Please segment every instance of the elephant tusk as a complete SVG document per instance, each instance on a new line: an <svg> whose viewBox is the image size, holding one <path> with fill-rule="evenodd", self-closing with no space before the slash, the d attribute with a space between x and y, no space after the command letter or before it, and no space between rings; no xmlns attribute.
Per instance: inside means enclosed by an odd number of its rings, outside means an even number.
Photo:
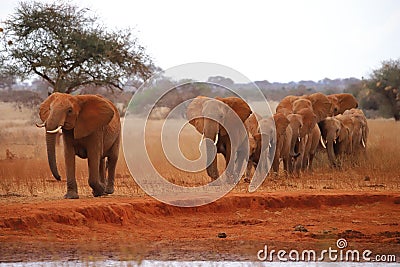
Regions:
<svg viewBox="0 0 400 267"><path fill-rule="evenodd" d="M299 136L298 138L298 142L302 141L301 140Z"/></svg>
<svg viewBox="0 0 400 267"><path fill-rule="evenodd" d="M366 149L366 145L363 138L361 138L362 144L364 149L365 147Z"/></svg>
<svg viewBox="0 0 400 267"><path fill-rule="evenodd" d="M205 133L203 133L200 140L199 147L199 151L201 149L202 141L203 143L204 134Z"/></svg>
<svg viewBox="0 0 400 267"><path fill-rule="evenodd" d="M59 126L54 130L47 130L47 133L56 133L63 127L61 125Z"/></svg>
<svg viewBox="0 0 400 267"><path fill-rule="evenodd" d="M321 135L320 140L321 144L324 149L326 149L326 146L324 141Z"/></svg>
<svg viewBox="0 0 400 267"><path fill-rule="evenodd" d="M336 139L333 140L334 144L336 144Z"/></svg>
<svg viewBox="0 0 400 267"><path fill-rule="evenodd" d="M273 147L272 146L270 142L269 144L269 148Z"/></svg>
<svg viewBox="0 0 400 267"><path fill-rule="evenodd" d="M215 137L214 145L216 145L218 141L218 132Z"/></svg>
<svg viewBox="0 0 400 267"><path fill-rule="evenodd" d="M45 122L44 122L40 124L38 123L36 123L36 126L39 128L41 128L45 126Z"/></svg>

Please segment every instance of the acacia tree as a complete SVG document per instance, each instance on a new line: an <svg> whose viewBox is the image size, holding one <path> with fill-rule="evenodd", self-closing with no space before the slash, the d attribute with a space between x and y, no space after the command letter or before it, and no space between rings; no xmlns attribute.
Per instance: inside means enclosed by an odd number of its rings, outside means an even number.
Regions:
<svg viewBox="0 0 400 267"><path fill-rule="evenodd" d="M19 76L23 78L27 78L34 74L39 76L48 82L53 92L61 92L70 93L87 84L93 84L122 89L123 84L129 79L137 79L142 80L149 77L153 69L152 61L144 49L133 36L129 29L114 31L107 30L104 26L99 24L96 16L89 13L89 9L81 9L76 6L61 2L50 3L34 2L21 2L14 13L4 23L4 27L0 28L0 32L3 36L0 41L0 72Z"/></svg>
<svg viewBox="0 0 400 267"><path fill-rule="evenodd" d="M387 100L391 107L392 114L396 121L400 121L400 59L396 60L390 60L382 62L382 67L373 71L370 78L367 83L367 87L372 90L379 94L383 95Z"/></svg>

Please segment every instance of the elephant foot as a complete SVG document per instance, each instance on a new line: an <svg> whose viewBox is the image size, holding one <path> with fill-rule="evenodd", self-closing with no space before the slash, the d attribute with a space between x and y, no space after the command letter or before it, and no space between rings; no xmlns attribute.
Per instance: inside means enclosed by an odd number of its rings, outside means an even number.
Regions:
<svg viewBox="0 0 400 267"><path fill-rule="evenodd" d="M213 173L212 172L211 175L209 173L209 177L210 177L212 181L217 180L219 178L219 174Z"/></svg>
<svg viewBox="0 0 400 267"><path fill-rule="evenodd" d="M219 174L217 170L213 169L207 168L207 173L208 175L213 181L219 178Z"/></svg>
<svg viewBox="0 0 400 267"><path fill-rule="evenodd" d="M103 184L99 183L93 183L89 182L89 184L92 189L92 193L94 197L97 197L102 196L106 194L105 191L105 186Z"/></svg>
<svg viewBox="0 0 400 267"><path fill-rule="evenodd" d="M68 192L64 195L64 199L79 199L79 195L75 192Z"/></svg>
<svg viewBox="0 0 400 267"><path fill-rule="evenodd" d="M108 194L113 194L114 192L114 187L109 186L111 187L107 186L105 190L105 193Z"/></svg>
<svg viewBox="0 0 400 267"><path fill-rule="evenodd" d="M103 196L108 194L103 190L104 191L97 191L93 190L92 193L94 197L98 197Z"/></svg>
<svg viewBox="0 0 400 267"><path fill-rule="evenodd" d="M273 179L277 179L279 176L278 172L274 171L272 172L270 172L271 178ZM287 171L286 174L287 176Z"/></svg>

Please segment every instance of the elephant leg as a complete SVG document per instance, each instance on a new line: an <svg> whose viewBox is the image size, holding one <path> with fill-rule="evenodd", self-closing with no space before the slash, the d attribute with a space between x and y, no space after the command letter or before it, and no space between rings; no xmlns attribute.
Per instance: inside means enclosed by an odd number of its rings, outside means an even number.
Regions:
<svg viewBox="0 0 400 267"><path fill-rule="evenodd" d="M300 176L300 171L302 171L307 164L308 162L308 156L306 150L306 145L308 137L307 136L303 138L302 138L300 143L299 144L299 149L300 155L296 158L295 165L295 172L296 176Z"/></svg>
<svg viewBox="0 0 400 267"><path fill-rule="evenodd" d="M226 164L226 168L225 172L227 177L228 182L233 182L233 177L235 166L235 161L234 159L231 163L231 145L229 141L228 141L226 145L226 154L225 158ZM232 156L235 157L235 155Z"/></svg>
<svg viewBox="0 0 400 267"><path fill-rule="evenodd" d="M255 168L258 168L254 165L256 164L251 160L249 160L247 164L245 175L245 177L244 181L246 182L250 182L251 174L252 167L255 166Z"/></svg>
<svg viewBox="0 0 400 267"><path fill-rule="evenodd" d="M211 160L211 156L209 151L212 149L208 147L209 145L207 141L207 162L211 162L210 164L206 169L208 176L212 178L212 181L217 180L219 176L217 160L217 153Z"/></svg>
<svg viewBox="0 0 400 267"><path fill-rule="evenodd" d="M113 155L108 158L108 177L105 193L110 194L111 194L115 191L114 190L115 173L118 157L114 155Z"/></svg>
<svg viewBox="0 0 400 267"><path fill-rule="evenodd" d="M304 155L304 151L301 151L299 156L295 159L293 169L294 167L294 172L295 176L299 177L300 176L300 172L302 168L303 160L305 156Z"/></svg>
<svg viewBox="0 0 400 267"><path fill-rule="evenodd" d="M289 174L292 175L294 174L295 170L295 165L296 159L292 157L291 157L289 161Z"/></svg>
<svg viewBox="0 0 400 267"><path fill-rule="evenodd" d="M302 160L301 158L297 158L295 161L294 165L293 172L296 177L299 177L300 175L301 164Z"/></svg>
<svg viewBox="0 0 400 267"><path fill-rule="evenodd" d="M67 187L67 192L64 196L64 198L71 199L77 199L79 198L77 185L75 174L75 150L73 146L73 141L71 137L70 137L66 134L63 135L64 139L64 156L66 169Z"/></svg>
<svg viewBox="0 0 400 267"><path fill-rule="evenodd" d="M290 170L289 166L290 162L289 158L285 157L283 157L284 172L285 170L286 174L289 174L289 168Z"/></svg>
<svg viewBox="0 0 400 267"><path fill-rule="evenodd" d="M120 140L118 137L116 141L114 144L111 149L111 154L108 156L107 161L108 177L106 186L105 193L110 194L114 193L114 186L116 167L117 163L119 154L119 150Z"/></svg>
<svg viewBox="0 0 400 267"><path fill-rule="evenodd" d="M308 168L308 169L311 173L313 169L312 168L313 160L315 156L315 155L314 153L310 153L309 157Z"/></svg>
<svg viewBox="0 0 400 267"><path fill-rule="evenodd" d="M309 156L307 155L306 154L303 158L301 169L303 172L306 171L309 165Z"/></svg>
<svg viewBox="0 0 400 267"><path fill-rule="evenodd" d="M234 174L236 175L240 175L241 172L245 161L245 155L246 153L241 150L240 150L235 154L237 154L235 162L235 167Z"/></svg>
<svg viewBox="0 0 400 267"><path fill-rule="evenodd" d="M273 159L272 165L272 169L274 173L278 174L279 170L279 154L277 151Z"/></svg>
<svg viewBox="0 0 400 267"><path fill-rule="evenodd" d="M215 158L212 163L208 166L207 170L207 174L213 179L211 180L215 180L218 179L219 175L217 165L217 156L215 156Z"/></svg>
<svg viewBox="0 0 400 267"><path fill-rule="evenodd" d="M106 167L105 158L101 158L103 159L100 159L99 172L100 183L105 184L106 172Z"/></svg>
<svg viewBox="0 0 400 267"><path fill-rule="evenodd" d="M89 177L88 182L93 191L92 190L93 196L97 197L103 195L104 195L104 186L105 185L100 182L100 172L99 174L100 166L100 156L98 152L91 150L93 151L88 151L88 161Z"/></svg>

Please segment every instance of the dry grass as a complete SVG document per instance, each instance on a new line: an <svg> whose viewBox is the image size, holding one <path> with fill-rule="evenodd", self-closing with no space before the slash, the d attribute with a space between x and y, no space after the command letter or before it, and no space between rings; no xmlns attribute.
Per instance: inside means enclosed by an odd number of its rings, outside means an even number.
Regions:
<svg viewBox="0 0 400 267"><path fill-rule="evenodd" d="M330 169L325 153L317 155L313 174L304 173L300 178L286 177L283 173L277 178L270 176L266 179L259 191L273 192L282 191L309 191L313 192L324 191L398 191L400 187L400 166L398 158L400 151L400 124L392 120L369 120L370 132L367 157L355 162L349 159L345 161L341 170ZM62 145L58 147L57 151L59 171L64 181L59 183L53 178L48 167L45 146L44 130L35 127L32 114L30 110L15 111L12 105L0 103L0 111L3 115L0 119L0 201L28 201L48 199L60 199L66 191ZM187 186L196 186L208 183L209 178L204 171L196 173L187 173L176 168L169 163L163 154L160 138L160 132L162 125L162 121L151 121L147 126L146 144L149 152L149 157L157 170L166 179L177 184ZM143 196L144 192L140 189L132 178L128 169L121 149L120 159L117 167L115 195L128 197L135 196ZM181 148L186 157L193 160L199 156L198 145L200 135L190 126L185 126L179 139ZM77 159L77 177L80 197L91 197L91 190L87 183L88 174L86 161ZM246 193L248 185L242 182L233 191ZM15 159L6 159L6 148L16 155ZM223 159L220 155L220 171L224 164ZM133 124L131 131L135 132L137 127ZM177 127L181 121L176 121Z"/></svg>

